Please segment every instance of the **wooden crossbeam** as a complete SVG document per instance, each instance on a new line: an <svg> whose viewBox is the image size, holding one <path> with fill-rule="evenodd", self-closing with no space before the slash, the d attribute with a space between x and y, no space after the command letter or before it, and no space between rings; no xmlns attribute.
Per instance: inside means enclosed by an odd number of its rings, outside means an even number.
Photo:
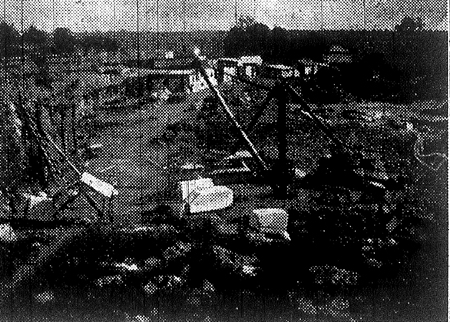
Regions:
<svg viewBox="0 0 450 322"><path fill-rule="evenodd" d="M208 85L210 89L215 95L229 120L238 132L242 139L246 144L255 160L260 171L265 174L267 173L269 169L252 142L245 131L236 119L234 115L220 92L212 83L202 64L200 57L196 54L195 66L200 72Z"/></svg>

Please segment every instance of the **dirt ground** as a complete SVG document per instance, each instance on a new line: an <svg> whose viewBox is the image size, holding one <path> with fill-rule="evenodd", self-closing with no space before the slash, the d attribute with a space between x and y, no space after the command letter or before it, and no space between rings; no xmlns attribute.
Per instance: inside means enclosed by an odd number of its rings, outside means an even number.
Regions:
<svg viewBox="0 0 450 322"><path fill-rule="evenodd" d="M396 205L394 212L414 219L414 224L405 224L394 234L380 233L370 227L383 225L373 201L363 202L343 201L344 206L335 204L321 191L299 188L290 200L278 200L272 196L269 185L229 184L235 193L235 201L232 208L206 216L196 216L180 221L165 208L151 212L159 204L172 204L174 196L166 193L175 187L181 173L170 171L170 154L182 155L181 163L199 161L195 149L176 154L175 140L159 140L168 124L186 119L192 123L195 119L195 107L202 95L186 103L176 104L161 103L148 105L139 110L116 112L102 112L97 115L100 126L95 142L104 145L99 156L89 161L85 170L115 185L119 191L113 221L123 227L121 231L98 228L90 229L36 274L32 282L21 288L1 306L7 321L436 321L445 320L447 292L445 287L447 279L447 163L436 172L423 167L413 156L414 135L407 131L405 122L422 118L420 111L429 105L397 106L382 104L359 104L350 107L377 116L370 121L342 119L341 113L350 106L338 105L324 107L328 114L326 121L343 141L355 148L369 146L380 153L387 172L395 178L406 177L406 183L402 191L395 193L390 203ZM320 157L329 152L330 143L320 132L293 112L289 120L289 156L297 168L308 173L315 168ZM257 207L277 207L289 209L291 242L281 242L242 232L242 216ZM269 132L271 118L266 116L252 135L266 158L276 158L275 143ZM441 142L447 137L445 130L433 130L440 151L447 153ZM144 224L145 229L137 230L135 224ZM185 145L191 147L190 135ZM395 121L393 126L386 119Z"/></svg>

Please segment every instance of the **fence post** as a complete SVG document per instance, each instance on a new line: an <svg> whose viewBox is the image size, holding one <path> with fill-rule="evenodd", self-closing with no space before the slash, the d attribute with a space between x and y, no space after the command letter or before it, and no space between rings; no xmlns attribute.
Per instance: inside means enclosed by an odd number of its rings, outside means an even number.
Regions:
<svg viewBox="0 0 450 322"><path fill-rule="evenodd" d="M278 151L278 159L276 168L279 175L278 193L280 198L286 198L287 194L288 173L287 150L287 113L288 93L284 85L278 84L277 86L276 95L278 103L277 120L277 129Z"/></svg>

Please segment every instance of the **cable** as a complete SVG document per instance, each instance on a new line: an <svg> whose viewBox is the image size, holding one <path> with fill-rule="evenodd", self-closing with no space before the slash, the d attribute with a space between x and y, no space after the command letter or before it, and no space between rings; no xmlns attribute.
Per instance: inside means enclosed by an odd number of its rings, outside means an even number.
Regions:
<svg viewBox="0 0 450 322"><path fill-rule="evenodd" d="M24 4L23 0L21 0L21 59L22 79L22 95L25 96L25 85L24 66L24 62L25 58L24 51L24 23L23 4Z"/></svg>
<svg viewBox="0 0 450 322"><path fill-rule="evenodd" d="M138 109L139 107L141 121L139 127L139 159L138 157L139 163L139 180L140 184L139 191L140 195L139 196L140 203L139 204L141 212L143 211L143 206L142 202L143 198L143 168L142 170L143 164L143 113L141 103L141 96L142 88L141 84L140 63L140 41L139 18L139 0L136 0L136 16L137 46L137 75L138 81L137 79L138 93L137 91L138 99Z"/></svg>
<svg viewBox="0 0 450 322"><path fill-rule="evenodd" d="M160 45L160 39L159 22L159 0L156 0L156 14L157 32L157 43L156 54L159 55Z"/></svg>
<svg viewBox="0 0 450 322"><path fill-rule="evenodd" d="M414 133L417 135L417 139L414 145L414 155L416 159L419 163L423 165L429 169L437 172L446 160L448 163L448 158L445 154L437 152L427 153L429 154L424 154L424 143L426 136L426 134L430 132L430 130L427 126L424 133L414 129ZM440 157L441 161L437 165L429 164L422 159L430 157Z"/></svg>
<svg viewBox="0 0 450 322"><path fill-rule="evenodd" d="M4 86L5 86L7 90L9 89L7 85L7 41L7 37L4 37L4 76L5 82ZM6 0L4 0L3 3L4 7L3 14L3 20L6 28Z"/></svg>
<svg viewBox="0 0 450 322"><path fill-rule="evenodd" d="M237 28L238 25L238 0L235 0L235 24Z"/></svg>

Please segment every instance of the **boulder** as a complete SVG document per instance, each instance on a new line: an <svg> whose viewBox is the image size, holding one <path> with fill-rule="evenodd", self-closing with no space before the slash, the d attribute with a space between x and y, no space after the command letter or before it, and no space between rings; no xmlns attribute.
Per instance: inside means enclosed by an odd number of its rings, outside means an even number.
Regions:
<svg viewBox="0 0 450 322"><path fill-rule="evenodd" d="M8 201L0 191L0 218L10 218L12 214L12 212L8 204Z"/></svg>
<svg viewBox="0 0 450 322"><path fill-rule="evenodd" d="M213 293L215 292L215 288L211 282L207 280L204 280L203 283L203 291L207 293Z"/></svg>
<svg viewBox="0 0 450 322"><path fill-rule="evenodd" d="M50 221L54 220L56 214L56 210L54 206L53 199L48 197L46 193L42 192L38 195L26 194L22 195L25 197L27 205L25 209L24 217L29 220L46 221Z"/></svg>
<svg viewBox="0 0 450 322"><path fill-rule="evenodd" d="M147 272L151 272L156 271L162 268L163 264L163 261L160 259L155 257L151 257L145 260L143 270Z"/></svg>
<svg viewBox="0 0 450 322"><path fill-rule="evenodd" d="M273 245L274 243L272 239L267 237L266 238L266 234L262 232L258 232L250 231L246 233L246 237L251 245L257 246L268 245Z"/></svg>
<svg viewBox="0 0 450 322"><path fill-rule="evenodd" d="M252 277L256 276L257 272L257 267L250 265L242 265L240 269L240 274L245 277Z"/></svg>
<svg viewBox="0 0 450 322"><path fill-rule="evenodd" d="M213 252L215 256L216 262L221 268L231 268L235 266L235 264L234 260L235 254L231 251L223 247L215 245L214 247L213 245Z"/></svg>
<svg viewBox="0 0 450 322"><path fill-rule="evenodd" d="M288 224L288 214L285 210L276 208L266 208L262 209L254 209L250 216L250 225L260 231L266 233L278 234L284 237L285 235L289 240L289 238L286 232Z"/></svg>
<svg viewBox="0 0 450 322"><path fill-rule="evenodd" d="M201 305L202 303L203 291L200 289L194 289L188 296L186 299L186 303L191 306L197 307Z"/></svg>
<svg viewBox="0 0 450 322"><path fill-rule="evenodd" d="M51 291L46 291L35 295L34 297L35 301L39 303L40 304L45 304L51 302L53 302L55 299L54 293Z"/></svg>
<svg viewBox="0 0 450 322"><path fill-rule="evenodd" d="M0 224L0 241L4 243L10 243L15 242L17 241L17 237L12 227L8 224Z"/></svg>
<svg viewBox="0 0 450 322"><path fill-rule="evenodd" d="M148 295L152 295L156 293L159 289L157 285L151 281L150 280L143 288L144 292Z"/></svg>
<svg viewBox="0 0 450 322"><path fill-rule="evenodd" d="M185 258L192 248L192 246L190 243L186 243L179 241L175 245L168 248L163 252L163 257L167 264L168 263Z"/></svg>
<svg viewBox="0 0 450 322"><path fill-rule="evenodd" d="M110 276L106 276L99 278L95 281L95 284L100 287L102 287L114 285L121 285L123 284L123 280L121 276L119 275L112 275Z"/></svg>
<svg viewBox="0 0 450 322"><path fill-rule="evenodd" d="M183 224L183 222L171 206L162 204L157 206L157 207L150 211L143 212L141 215L141 219L144 224L158 224L156 225L164 224L171 225L178 228Z"/></svg>
<svg viewBox="0 0 450 322"><path fill-rule="evenodd" d="M315 266L311 267L309 271L313 274L314 279L314 283L320 285L324 285L347 286L352 286L357 285L359 277L358 273L354 272L344 269L340 269L334 266L325 265L321 266Z"/></svg>
<svg viewBox="0 0 450 322"><path fill-rule="evenodd" d="M164 289L167 290L173 290L182 287L185 283L186 282L182 277L174 275L169 275L164 286Z"/></svg>

